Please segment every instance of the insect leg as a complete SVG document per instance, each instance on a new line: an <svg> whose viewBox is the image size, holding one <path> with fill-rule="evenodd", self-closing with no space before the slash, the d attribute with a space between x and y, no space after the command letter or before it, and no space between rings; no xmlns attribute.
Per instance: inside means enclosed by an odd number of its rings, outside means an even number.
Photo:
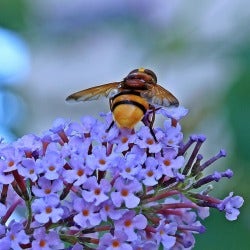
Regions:
<svg viewBox="0 0 250 250"><path fill-rule="evenodd" d="M149 112L143 121L144 124L149 127L150 131L151 134L156 142L157 142L157 140L153 129L153 125L155 120L155 114L156 108L152 105L150 105L150 114Z"/></svg>
<svg viewBox="0 0 250 250"><path fill-rule="evenodd" d="M110 132L108 131L113 127L114 123L114 119L106 130L106 132ZM112 110L112 106L113 98L112 96L110 99L109 97L109 102L110 110Z"/></svg>
<svg viewBox="0 0 250 250"><path fill-rule="evenodd" d="M157 140L155 134L153 130L153 126L155 119L155 111L156 111L154 106L150 107L152 108L152 115L149 126L150 131L155 141L157 142Z"/></svg>
<svg viewBox="0 0 250 250"><path fill-rule="evenodd" d="M113 127L114 123L114 120L113 120L110 125L106 130L106 132L110 132L108 131Z"/></svg>

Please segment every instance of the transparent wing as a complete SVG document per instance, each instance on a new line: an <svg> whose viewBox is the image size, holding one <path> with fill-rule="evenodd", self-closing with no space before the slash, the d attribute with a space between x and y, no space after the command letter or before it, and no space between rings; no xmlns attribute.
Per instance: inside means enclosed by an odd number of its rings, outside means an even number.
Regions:
<svg viewBox="0 0 250 250"><path fill-rule="evenodd" d="M109 98L113 96L118 93L118 89L121 82L114 82L112 83L105 84L103 85L97 86L83 90L77 92L70 95L66 98L66 101L89 101L96 100L103 97Z"/></svg>
<svg viewBox="0 0 250 250"><path fill-rule="evenodd" d="M158 85L150 85L152 84L148 85L148 90L144 91L141 92L141 96L147 100L150 103L154 105L154 104L160 106L166 107L173 106L177 106L179 105L179 101L177 99L172 93L165 89L161 86L157 84Z"/></svg>

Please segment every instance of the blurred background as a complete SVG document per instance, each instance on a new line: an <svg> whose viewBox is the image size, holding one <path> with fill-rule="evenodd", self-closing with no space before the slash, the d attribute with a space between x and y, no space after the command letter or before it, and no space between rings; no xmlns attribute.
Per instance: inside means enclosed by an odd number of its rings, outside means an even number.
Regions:
<svg viewBox="0 0 250 250"><path fill-rule="evenodd" d="M96 102L72 104L65 103L65 98L71 93L91 86L114 81L119 81L135 68L144 67L154 70L158 77L158 82L177 96L183 106L190 110L189 114L182 122L184 132L187 138L190 133L204 133L208 138L201 152L210 157L223 148L227 149L228 157L216 163L215 168L219 170L232 169L236 175L231 181L225 180L216 186L216 195L222 198L232 190L237 194L244 196L245 200L239 219L235 222L228 222L223 213L213 212L209 219L204 221L207 231L204 235L198 235L195 249L249 249L250 218L249 213L250 143L250 34L249 30L250 18L250 2L242 0L235 1L225 0L183 1L185 0L124 1L108 0L104 1L82 0L69 1L57 0L0 0L0 137L4 137L6 141L11 141L27 133L40 133L50 127L56 117L78 120L84 115L90 114L98 116L99 112L109 110L108 100L101 100Z"/></svg>

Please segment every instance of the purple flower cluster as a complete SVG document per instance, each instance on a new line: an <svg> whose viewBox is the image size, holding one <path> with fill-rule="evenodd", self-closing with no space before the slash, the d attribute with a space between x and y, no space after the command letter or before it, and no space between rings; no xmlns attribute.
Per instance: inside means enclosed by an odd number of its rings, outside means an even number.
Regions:
<svg viewBox="0 0 250 250"><path fill-rule="evenodd" d="M50 130L44 132L42 136L26 135L11 144L0 143L0 241L1 249L97 249L101 250L110 249L124 250L149 249L191 249L195 243L194 234L203 233L206 229L199 221L209 216L209 207L224 211L228 220L236 220L244 199L231 193L224 200L208 195L212 188L210 183L214 181L218 182L221 178L231 178L233 174L231 170L204 175L203 171L218 159L226 155L224 150L205 162L199 150L206 138L202 135L193 135L184 143L179 120L188 112L181 107L168 110L158 110L165 118L164 127L154 127L153 131L145 124L134 130L119 129L115 125L107 132L112 118L111 113L105 114L102 122L92 117L85 117L78 123L57 119Z"/></svg>

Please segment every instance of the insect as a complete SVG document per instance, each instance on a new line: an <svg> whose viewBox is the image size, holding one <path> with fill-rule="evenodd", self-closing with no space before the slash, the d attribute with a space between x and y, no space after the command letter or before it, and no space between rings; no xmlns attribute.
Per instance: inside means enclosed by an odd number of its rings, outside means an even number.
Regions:
<svg viewBox="0 0 250 250"><path fill-rule="evenodd" d="M157 83L157 78L154 72L148 69L140 68L131 71L122 81L109 83L102 85L86 89L72 94L66 98L66 100L85 101L97 100L101 97L109 98L110 107L114 120L108 129L112 127L115 121L118 127L132 129L140 121L141 121L148 110L152 110L154 116L155 106L165 107L178 106L179 103L176 97Z"/></svg>

